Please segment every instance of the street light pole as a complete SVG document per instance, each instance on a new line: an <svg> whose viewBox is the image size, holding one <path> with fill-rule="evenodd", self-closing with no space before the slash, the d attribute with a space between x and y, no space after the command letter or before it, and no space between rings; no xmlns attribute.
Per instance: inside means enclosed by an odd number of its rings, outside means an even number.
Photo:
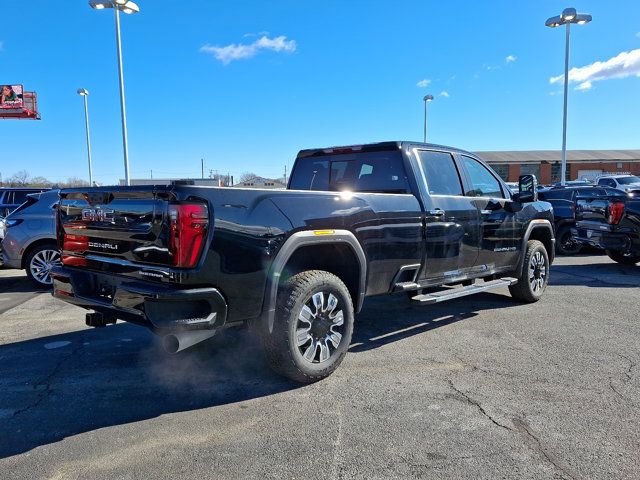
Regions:
<svg viewBox="0 0 640 480"><path fill-rule="evenodd" d="M89 182L90 186L93 186L92 171L92 161L91 154L90 135L89 123L88 110L88 98L89 92L85 89L81 88L77 90L78 94L83 97L84 101L85 121L86 138L87 148L88 161L89 177Z"/></svg>
<svg viewBox="0 0 640 480"><path fill-rule="evenodd" d="M563 115L563 124L562 147L561 174L561 185L566 186L566 168L567 164L566 159L566 140L567 122L568 100L568 70L569 60L570 38L570 22L566 22L566 42L565 51L564 86Z"/></svg>
<svg viewBox="0 0 640 480"><path fill-rule="evenodd" d="M125 185L130 185L130 176L128 152L128 142L124 85L121 39L120 20L120 10L127 14L139 13L139 8L137 4L130 0L111 0L97 1L91 0L89 4L91 8L99 10L104 9L113 8L115 12L116 38L120 95L122 134L125 174Z"/></svg>
<svg viewBox="0 0 640 480"><path fill-rule="evenodd" d="M592 16L588 14L578 14L575 8L565 8L561 15L549 18L545 23L546 26L554 28L564 24L566 27L565 48L564 83L563 120L562 156L561 173L561 185L566 186L566 169L567 165L566 150L566 139L568 106L568 89L570 38L570 25L574 23L582 25L588 23L592 20Z"/></svg>
<svg viewBox="0 0 640 480"><path fill-rule="evenodd" d="M121 38L120 27L120 20L119 16L120 12L120 8L114 8L115 15L117 50L119 79L121 115L123 151L124 153L125 181L125 185L129 186L130 184L128 149L128 142L126 118L126 110L125 99L124 82L122 60Z"/></svg>
<svg viewBox="0 0 640 480"><path fill-rule="evenodd" d="M433 95L429 94L423 98L424 104L424 125L423 142L426 143L427 139L427 104L433 100L434 99Z"/></svg>

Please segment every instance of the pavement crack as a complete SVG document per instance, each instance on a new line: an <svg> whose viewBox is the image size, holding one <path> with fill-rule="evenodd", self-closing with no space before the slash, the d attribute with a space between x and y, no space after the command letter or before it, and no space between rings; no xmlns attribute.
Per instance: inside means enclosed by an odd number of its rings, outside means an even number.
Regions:
<svg viewBox="0 0 640 480"><path fill-rule="evenodd" d="M518 431L531 441L536 451L538 451L545 459L565 476L572 480L576 480L576 476L570 472L566 466L562 465L560 461L550 452L544 448L540 440L533 432L531 428L526 421L521 418L516 417L512 419L512 421Z"/></svg>
<svg viewBox="0 0 640 480"><path fill-rule="evenodd" d="M467 403L476 407L480 412L483 415L491 421L495 425L501 428L509 431L513 431L512 428L499 422L484 409L480 403L472 398L464 392L456 387L451 379L448 379L448 383L452 390L456 392L465 399Z"/></svg>
<svg viewBox="0 0 640 480"><path fill-rule="evenodd" d="M341 465L342 448L343 434L343 415L341 410L338 405L337 412L338 419L337 432L336 437L333 443L333 447L334 453L333 452L332 473L331 478L336 479L342 478Z"/></svg>
<svg viewBox="0 0 640 480"><path fill-rule="evenodd" d="M83 341L81 338L77 346L68 354L60 357L49 374L44 377L44 378L34 385L34 390L42 386L44 387L37 395L36 399L32 402L24 407L13 412L12 418L14 418L33 409L38 407L43 401L49 397L53 390L52 384L54 379L58 374L67 360L68 360L78 353L83 347Z"/></svg>
<svg viewBox="0 0 640 480"><path fill-rule="evenodd" d="M631 380L632 376L632 370L636 367L636 363L633 360L626 356L621 354L617 354L619 357L627 361L629 365L627 369L623 373L625 377L623 380L623 383L626 383Z"/></svg>

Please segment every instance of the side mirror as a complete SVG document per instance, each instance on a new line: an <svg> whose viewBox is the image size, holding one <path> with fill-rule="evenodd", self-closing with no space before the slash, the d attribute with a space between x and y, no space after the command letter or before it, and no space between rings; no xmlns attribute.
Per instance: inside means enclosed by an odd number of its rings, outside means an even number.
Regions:
<svg viewBox="0 0 640 480"><path fill-rule="evenodd" d="M538 200L538 184L535 175L528 174L526 175L521 175L519 178L519 192L517 196L517 200L521 203L527 203L534 202Z"/></svg>

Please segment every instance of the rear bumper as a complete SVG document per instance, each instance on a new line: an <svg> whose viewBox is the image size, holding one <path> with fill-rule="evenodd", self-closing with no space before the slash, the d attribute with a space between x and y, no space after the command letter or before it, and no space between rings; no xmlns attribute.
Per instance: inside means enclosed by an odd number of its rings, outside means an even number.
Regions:
<svg viewBox="0 0 640 480"><path fill-rule="evenodd" d="M629 249L632 243L630 238L628 235L621 233L616 233L583 228L574 228L572 231L573 238L580 243L597 248L606 250L625 251Z"/></svg>
<svg viewBox="0 0 640 480"><path fill-rule="evenodd" d="M53 296L66 302L99 312L109 318L115 318L146 326L156 333L163 334L188 330L207 330L218 329L225 324L227 316L227 304L220 291L212 287L189 289L181 289L170 286L148 282L133 281L129 278L60 266L52 271L53 287Z"/></svg>

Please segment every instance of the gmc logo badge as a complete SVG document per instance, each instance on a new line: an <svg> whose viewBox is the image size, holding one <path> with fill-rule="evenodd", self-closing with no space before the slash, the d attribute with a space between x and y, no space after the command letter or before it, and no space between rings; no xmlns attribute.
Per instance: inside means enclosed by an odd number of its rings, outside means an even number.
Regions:
<svg viewBox="0 0 640 480"><path fill-rule="evenodd" d="M108 221L112 221L114 218L114 210L110 209L91 208L87 208L82 210L82 219L85 221L97 221L101 222Z"/></svg>

